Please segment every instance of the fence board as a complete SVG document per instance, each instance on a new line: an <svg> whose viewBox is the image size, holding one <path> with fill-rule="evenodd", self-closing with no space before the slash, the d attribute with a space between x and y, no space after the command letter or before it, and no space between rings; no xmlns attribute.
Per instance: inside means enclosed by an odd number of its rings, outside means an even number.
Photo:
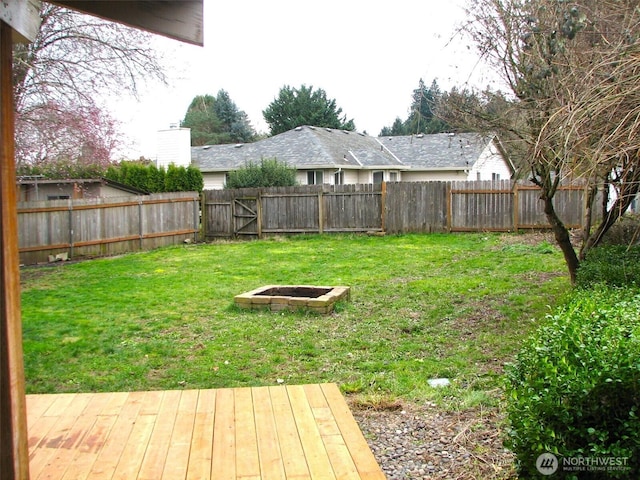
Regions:
<svg viewBox="0 0 640 480"><path fill-rule="evenodd" d="M188 238L197 239L199 228L199 195L194 192L181 192L132 197L30 202L18 203L19 244L20 260L23 264L46 262L51 254L67 253L70 258L114 254L143 249L150 249L181 242Z"/></svg>
<svg viewBox="0 0 640 480"><path fill-rule="evenodd" d="M262 204L262 233L300 232L315 233L320 232L320 222L319 217L320 207L318 194L314 192L307 193L265 194L261 195Z"/></svg>
<svg viewBox="0 0 640 480"><path fill-rule="evenodd" d="M522 229L531 228L548 228L549 226L544 213L544 207L543 203L540 199L540 191L537 187L518 185L518 227ZM585 207L584 200L584 187L580 186L561 186L555 194L553 201L554 207L559 214L565 225L569 228L580 228L584 214Z"/></svg>
<svg viewBox="0 0 640 480"><path fill-rule="evenodd" d="M481 181L477 182L454 182L451 186L450 231L508 231L514 229L514 193L510 182L500 182Z"/></svg>
<svg viewBox="0 0 640 480"><path fill-rule="evenodd" d="M428 233L447 231L447 182L394 182L386 184L385 230L390 233L417 233L421 232Z"/></svg>
<svg viewBox="0 0 640 480"><path fill-rule="evenodd" d="M257 200L255 227L250 233L256 236L295 233L384 231L388 233L426 233L456 231L508 231L527 228L549 228L537 187L507 180L499 182L392 182L381 185L364 184L344 185L325 185L208 191L204 192L204 231L206 239L238 237L239 233L233 227L233 213L230 208L235 199L251 197ZM582 187L564 186L557 191L554 203L561 218L569 228L579 228L584 214L584 193Z"/></svg>
<svg viewBox="0 0 640 480"><path fill-rule="evenodd" d="M344 185L334 191L323 194L323 230L327 232L364 231L372 231L381 230L382 191L374 191L370 185L363 186L357 185Z"/></svg>

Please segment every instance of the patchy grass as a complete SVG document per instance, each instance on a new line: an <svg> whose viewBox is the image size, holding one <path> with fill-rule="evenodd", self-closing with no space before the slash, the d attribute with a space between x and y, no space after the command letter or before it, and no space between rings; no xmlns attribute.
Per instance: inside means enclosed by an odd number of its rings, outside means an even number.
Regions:
<svg viewBox="0 0 640 480"><path fill-rule="evenodd" d="M396 399L411 400L427 398L459 409L494 402L503 364L512 359L526 335L570 287L560 252L546 242L531 245L526 236L488 234L391 236L304 236L248 242L231 242L183 246L71 264L24 268L22 303L26 377L28 393L234 387L287 383L334 382L366 403L394 404ZM234 295L268 284L348 285L352 288L351 301L337 304L334 314L323 316L302 312L242 311L233 304ZM434 390L426 380L442 376L452 379L452 386Z"/></svg>

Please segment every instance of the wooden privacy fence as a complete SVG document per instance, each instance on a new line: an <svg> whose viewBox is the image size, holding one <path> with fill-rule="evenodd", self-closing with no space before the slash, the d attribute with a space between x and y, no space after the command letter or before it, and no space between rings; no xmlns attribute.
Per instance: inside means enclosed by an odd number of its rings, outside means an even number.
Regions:
<svg viewBox="0 0 640 480"><path fill-rule="evenodd" d="M396 182L380 184L330 185L222 190L210 190L203 193L203 231L206 239L250 237L261 237L266 235L300 233L355 232L418 233L480 231L512 231L520 229L549 229L543 210L539 188L510 181L485 182ZM554 200L555 207L566 225L571 228L579 227L584 214L584 192L581 186L566 186L559 189Z"/></svg>
<svg viewBox="0 0 640 480"><path fill-rule="evenodd" d="M379 187L370 184L335 185L319 185L292 187L258 188L230 190L215 190L205 191L203 195L203 224L206 239L225 237L257 236L294 233L359 232L381 230L382 191Z"/></svg>
<svg viewBox="0 0 640 480"><path fill-rule="evenodd" d="M200 221L200 198L197 192L180 192L131 197L29 202L18 202L19 248L21 264L32 264L44 262L57 255L65 255L70 258L86 256L107 255L139 250L144 250L182 242L188 238L197 239Z"/></svg>

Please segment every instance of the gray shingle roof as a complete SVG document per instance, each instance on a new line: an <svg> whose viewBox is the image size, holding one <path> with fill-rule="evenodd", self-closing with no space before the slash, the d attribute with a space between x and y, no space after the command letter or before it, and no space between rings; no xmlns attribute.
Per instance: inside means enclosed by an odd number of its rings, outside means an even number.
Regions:
<svg viewBox="0 0 640 480"><path fill-rule="evenodd" d="M448 168L464 168L474 163L490 140L474 134L442 134L390 137L373 137L356 132L318 127L304 126L252 143L233 145L219 145L191 147L191 162L204 172L233 170L244 166L249 162L258 162L262 159L276 159L299 169L347 167L356 168L386 168L422 170Z"/></svg>
<svg viewBox="0 0 640 480"><path fill-rule="evenodd" d="M474 164L492 139L472 133L451 134L447 133L439 133L437 134L387 137L379 137L380 142L406 164L415 169L463 169L468 168Z"/></svg>

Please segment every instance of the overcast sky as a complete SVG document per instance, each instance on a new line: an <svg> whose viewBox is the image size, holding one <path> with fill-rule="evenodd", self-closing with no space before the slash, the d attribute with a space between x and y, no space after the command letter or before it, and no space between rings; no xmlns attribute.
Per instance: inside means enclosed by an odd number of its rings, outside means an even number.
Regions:
<svg viewBox="0 0 640 480"><path fill-rule="evenodd" d="M197 47L157 38L158 47L166 52L170 66L168 86L151 85L144 89L139 102L125 97L111 101L116 118L121 122L131 145L125 153L130 158L145 157L155 159L157 131L183 119L190 102L196 95L215 94L221 89L226 90L239 109L246 112L254 128L259 132L269 133L261 113L277 96L281 87L306 85L324 89L349 118L354 118L357 130L377 136L382 127L391 125L396 117L406 119L413 91L422 77L428 86L434 78L444 90L470 82L474 86L484 87L491 82L487 69L477 66L477 56L469 41L459 36L451 40L464 18L464 0L395 0L380 3L362 0L326 0L320 3L288 0L236 0L232 1L204 0L204 25L205 47Z"/></svg>

